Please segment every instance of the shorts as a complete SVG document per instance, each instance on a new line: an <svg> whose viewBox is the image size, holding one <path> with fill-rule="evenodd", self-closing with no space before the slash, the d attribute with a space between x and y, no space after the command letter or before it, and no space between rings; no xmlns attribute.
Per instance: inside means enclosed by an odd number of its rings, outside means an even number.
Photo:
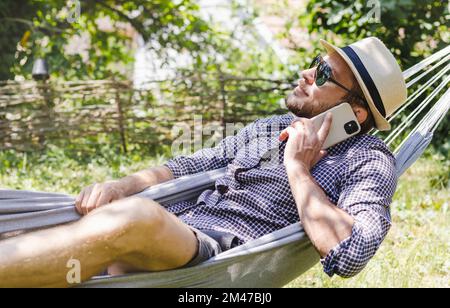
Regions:
<svg viewBox="0 0 450 308"><path fill-rule="evenodd" d="M199 264L223 252L235 247L239 245L239 238L234 235L227 233L218 231L210 230L200 230L190 227L197 239L198 245L198 249L197 253L192 260L187 263L184 267L191 267Z"/></svg>

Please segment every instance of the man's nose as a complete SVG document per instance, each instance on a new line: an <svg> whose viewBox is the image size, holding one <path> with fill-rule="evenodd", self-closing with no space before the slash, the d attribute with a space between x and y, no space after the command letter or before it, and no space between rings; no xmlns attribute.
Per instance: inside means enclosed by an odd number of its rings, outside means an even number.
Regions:
<svg viewBox="0 0 450 308"><path fill-rule="evenodd" d="M308 69L301 72L299 81L299 85L300 85L300 81L303 79L305 80L306 84L311 85L314 83L314 73L316 68L311 68L313 69Z"/></svg>

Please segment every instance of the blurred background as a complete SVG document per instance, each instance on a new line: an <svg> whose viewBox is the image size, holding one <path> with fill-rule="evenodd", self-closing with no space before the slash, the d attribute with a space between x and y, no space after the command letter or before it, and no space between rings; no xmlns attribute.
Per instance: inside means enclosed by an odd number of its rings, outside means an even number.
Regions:
<svg viewBox="0 0 450 308"><path fill-rule="evenodd" d="M179 136L171 130L178 122L193 127L195 115L201 115L203 123L223 132L226 123L248 123L258 118L285 113L284 99L301 72L322 49L318 44L321 37L341 47L368 36L377 36L391 49L404 70L447 46L450 40L450 3L440 0L355 0L182 0L124 1L1 0L0 8L0 187L64 192L76 195L85 185L123 176L135 171L163 162L171 156L171 142ZM376 258L361 275L352 279L327 278L317 266L288 286L450 286L449 173L450 175L448 115L436 131L432 144L421 160L402 177L392 206L394 227ZM403 121L400 116L392 126Z"/></svg>

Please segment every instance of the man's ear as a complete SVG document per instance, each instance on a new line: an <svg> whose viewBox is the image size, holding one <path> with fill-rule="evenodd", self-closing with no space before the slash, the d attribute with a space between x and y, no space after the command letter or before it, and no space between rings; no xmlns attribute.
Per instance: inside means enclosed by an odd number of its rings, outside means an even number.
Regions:
<svg viewBox="0 0 450 308"><path fill-rule="evenodd" d="M368 115L368 111L364 108L357 105L353 105L355 106L352 106L353 112L354 112L359 123L360 124L362 124L367 119Z"/></svg>

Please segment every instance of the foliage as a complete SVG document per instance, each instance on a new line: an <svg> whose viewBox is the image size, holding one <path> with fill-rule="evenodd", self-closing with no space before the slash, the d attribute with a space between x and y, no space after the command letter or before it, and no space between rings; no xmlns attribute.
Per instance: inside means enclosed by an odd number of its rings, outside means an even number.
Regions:
<svg viewBox="0 0 450 308"><path fill-rule="evenodd" d="M354 1L346 0L337 1L331 0L310 0L307 7L308 14L301 17L303 25L308 28L310 33L319 33L326 38L335 42L341 40L341 44L350 43L369 36L375 36L381 39L397 57L403 68L407 68L418 62L423 58L430 55L435 51L447 46L450 39L448 28L450 18L447 3L439 0L388 0L372 1L358 0ZM378 16L376 2L379 2L379 20L375 19Z"/></svg>
<svg viewBox="0 0 450 308"><path fill-rule="evenodd" d="M18 42L22 36L26 31L26 26L21 23L8 23L4 22L4 18L8 16L12 16L12 12L14 11L16 15L27 19L31 18L30 13L31 13L25 5L20 5L19 2L12 0L0 1L0 20L2 21L2 25L0 28L0 80L11 79L12 75L11 72L11 68L15 61L15 54Z"/></svg>
<svg viewBox="0 0 450 308"><path fill-rule="evenodd" d="M129 78L133 57L133 33L139 34L168 64L171 60L170 51L189 54L193 61L183 70L179 70L179 79L161 90L163 97L156 97L150 93L133 96L132 106L155 111L155 99L160 103L171 102L159 116L166 119L168 114L177 117L186 116L190 107L200 109L205 119L213 120L215 111L211 106L225 98L227 106L223 115L225 119L248 118L278 112L278 102L284 94L277 84L261 80L233 80L230 76L271 78L275 75L284 79L292 68L283 66L269 49L261 50L257 41L242 37L242 31L251 31L253 12L245 12L245 7L235 5L235 14L247 13L247 19L241 27L229 31L201 19L194 0L81 1L81 16L75 23L66 21L74 5L62 0L1 0L0 6L0 80L13 79L18 75L30 80L31 66L36 57L46 57L50 64L53 80ZM448 119L442 125L435 139L448 145L439 147L443 154L430 154L424 157L402 177L392 205L394 226L380 251L362 274L349 280L327 279L319 265L288 286L448 286L450 271L448 259L448 202L449 198ZM156 151L136 142L128 145L128 154L120 152L120 137L111 133L81 137L77 140L68 137L64 146L55 146L54 140L48 140L45 151L20 153L10 150L0 151L0 187L64 192L76 195L85 185L121 177L153 165L160 165L169 155L170 148L161 147L161 137L146 123L130 121L129 129L144 139L155 141L162 156L151 157ZM318 44L318 37L325 38L339 45L343 45L369 35L379 36L398 57L403 67L408 67L449 43L448 24L449 16L444 1L420 0L381 1L381 21L375 24L364 18L370 9L363 0L310 0L305 14L292 13L311 34L311 50L293 46L298 53L293 59L297 67L308 62L315 53L323 50ZM79 100L67 100L67 93L60 99L69 106L88 107L108 103L104 97ZM90 41L89 48L67 52L79 43L81 37ZM105 29L98 20L108 20L112 27ZM288 20L287 28L296 24ZM160 121L152 125L171 124ZM83 151L78 141L86 146ZM146 120L150 113L143 113Z"/></svg>
<svg viewBox="0 0 450 308"><path fill-rule="evenodd" d="M0 29L0 47L2 58L0 80L9 79L19 76L29 79L34 58L44 57L48 60L53 79L60 78L67 80L87 79L131 78L131 65L134 61L133 52L140 35L148 48L156 52L163 60L164 64L168 64L181 54L186 55L191 59L187 69L201 71L218 71L246 76L250 74L261 76L276 69L281 69L279 63L274 62L273 53L267 50L259 51L254 47L258 42L242 40L242 33L251 27L252 14L245 12L245 7L234 4L234 11L248 15L242 26L229 31L220 26L204 21L200 16L196 0L122 1L103 0L99 1L81 1L80 14L73 23L68 21L75 11L77 1L67 1L61 0L41 1L27 0L23 1L5 0L0 5L0 20L4 21Z"/></svg>
<svg viewBox="0 0 450 308"><path fill-rule="evenodd" d="M91 112L97 121L85 123L90 109L110 109L116 100L115 96L108 94L110 89L94 87L93 79L115 78L120 80L127 78L133 62L132 32L139 33L148 43L148 48L156 50L169 66L180 56L188 56L190 60L183 68L175 67L178 79L149 85L148 92L137 89L121 95L125 118L125 126L129 150L144 153L159 153L161 149L149 148L149 144L166 145L171 136L163 136L151 120L154 116L166 120L156 126L167 128L174 124L173 117L183 119L201 111L205 121L217 120L217 115L221 116L222 122L233 121L249 122L258 116L265 116L279 111L279 103L286 89L278 82L272 83L269 79L275 74L284 75L282 66L272 51L260 48L258 38L251 34L254 15L241 5L235 3L232 13L246 16L238 28L226 29L220 24L207 23L198 17L199 13L194 1L189 0L139 1L101 1L81 1L81 14L76 22L70 23L66 20L73 6L66 6L65 1L23 1L29 16L16 10L18 3L8 0L2 4L8 12L3 18L8 25L17 30L13 36L14 45L11 76L22 76L30 80L31 66L35 57L47 57L52 75L50 81L46 86L52 94L43 101L40 94L34 100L30 94L37 91L33 87L21 92L29 98L26 104L22 104L23 97L14 94L26 83L21 82L13 89L1 89L16 100L6 98L5 106L14 105L0 113L0 120L4 121L7 136L4 141L8 143L12 133L20 131L26 138L39 141L39 146L54 145L63 146L67 154L91 152L101 155L98 144L107 143L119 145L122 140L111 130L108 135L90 132L116 124L114 111L107 114ZM39 117L46 109L35 111L43 105L50 105L55 117L45 123ZM73 83L76 79L87 79L89 84L82 86L79 82ZM37 133L37 127L46 131L44 138ZM111 25L107 30L101 21L106 20ZM63 86L63 80L70 80L71 85ZM63 136L64 144L59 143L57 136ZM8 122L8 117L15 119L15 125ZM34 149L23 141L23 148ZM140 119L133 118L136 112L140 112ZM80 48L87 40L89 48ZM15 143L22 143L22 138L16 138Z"/></svg>
<svg viewBox="0 0 450 308"><path fill-rule="evenodd" d="M45 152L23 153L18 153L12 150L0 152L0 187L7 187L11 189L24 189L45 191L62 192L75 195L80 192L82 188L95 182L102 182L107 180L116 179L147 168L151 166L160 165L165 161L164 156L158 156L154 157L139 155L125 155L118 153L115 148L111 148L105 145L101 147L101 154L91 155L81 155L79 156L68 150L53 146L49 146Z"/></svg>
<svg viewBox="0 0 450 308"><path fill-rule="evenodd" d="M103 79L120 79L129 78L133 61L133 34L140 34L148 44L148 48L155 50L168 64L181 54L188 54L191 60L183 69L176 69L182 87L175 88L163 98L154 96L156 100L169 100L177 104L177 110L183 112L191 104L204 109L209 106L205 101L226 99L231 101L223 117L232 119L246 115L263 116L268 112L279 112L278 104L286 89L266 88L258 81L245 83L240 81L223 85L222 80L231 76L289 79L295 69L309 61L316 51L322 50L318 43L319 36L341 45L349 43L366 36L373 35L380 37L398 57L404 69L408 67L449 42L447 27L449 16L446 5L439 1L425 0L381 1L380 23L365 18L371 9L365 0L350 1L312 0L308 2L305 15L289 11L288 18L294 16L310 32L312 49L293 47L297 54L292 57L297 66L283 66L270 48L262 48L258 37L242 34L254 32L252 25L256 14L249 8L234 2L234 13L245 20L239 26L231 30L222 29L221 25L202 20L195 0L121 1L81 1L81 14L75 23L67 21L76 1L68 2L62 0L40 1L27 0L23 1L5 0L0 3L0 17L3 22L0 28L0 78L22 77L29 79L33 60L44 55L51 64L52 80ZM438 130L434 142L444 154L449 152L447 117ZM279 10L288 10L289 1L285 0L276 3ZM102 139L92 136L85 139L86 143L94 144ZM193 87L190 77L195 77L200 84ZM287 30L295 24L290 20L286 20ZM82 48L82 40L89 41L88 48ZM72 104L91 104L83 99ZM201 99L191 100L193 93ZM146 127L140 127L142 132L149 132ZM144 135L155 140L159 136ZM106 27L101 21L107 21L110 27Z"/></svg>
<svg viewBox="0 0 450 308"><path fill-rule="evenodd" d="M153 41L149 47L154 49L164 58L168 49L179 51L187 48L194 56L202 50L206 42L209 27L198 15L198 7L193 0L133 1L113 1L109 0L93 1L80 1L80 14L78 18L75 14L77 1L68 2L61 0L42 1L26 0L22 1L6 0L0 4L2 25L0 31L2 56L7 56L1 66L12 68L9 75L3 71L0 79L10 78L17 74L29 79L33 60L37 57L46 57L50 65L53 77L59 77L67 80L80 79L99 79L127 77L133 60L132 44L136 34L140 34L145 42Z"/></svg>

